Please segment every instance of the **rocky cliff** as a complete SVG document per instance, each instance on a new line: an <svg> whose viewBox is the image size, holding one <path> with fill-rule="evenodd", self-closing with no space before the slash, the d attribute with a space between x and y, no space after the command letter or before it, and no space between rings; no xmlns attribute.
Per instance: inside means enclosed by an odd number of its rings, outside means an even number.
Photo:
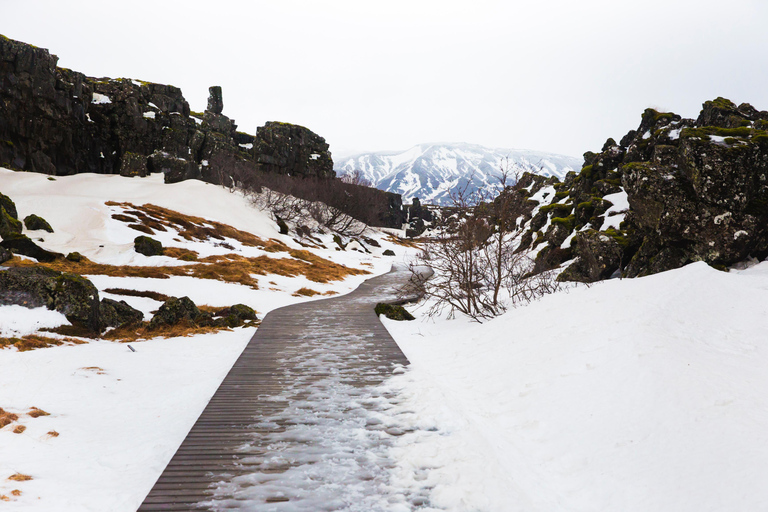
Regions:
<svg viewBox="0 0 768 512"><path fill-rule="evenodd" d="M179 88L171 86L127 79L96 79L68 69L57 67L58 58L45 50L0 36L0 165L14 169L61 175L89 172L142 176L149 172L164 172L167 183L195 177L219 184L251 172L274 172L299 176L330 178L335 176L329 147L325 140L304 127L282 123L268 123L253 135L237 132L235 122L224 114L221 87L211 87L208 107L204 113L192 113Z"/></svg>
<svg viewBox="0 0 768 512"><path fill-rule="evenodd" d="M679 115L647 109L643 114L639 128L628 133L618 142L609 138L599 153L586 152L584 166L579 173L569 173L562 183L555 184L546 199L537 201L539 208L527 225L522 248L535 251L539 269L550 268L573 259L559 279L590 282L616 275L635 277L673 269L694 261L704 261L717 268L723 268L750 257L765 258L768 252L768 112L757 110L748 104L737 105L723 98L705 102L698 119L683 119Z"/></svg>

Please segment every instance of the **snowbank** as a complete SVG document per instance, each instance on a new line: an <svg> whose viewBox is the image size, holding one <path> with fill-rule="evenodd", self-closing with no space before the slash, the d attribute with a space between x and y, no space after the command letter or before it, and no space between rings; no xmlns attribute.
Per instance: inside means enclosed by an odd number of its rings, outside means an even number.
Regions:
<svg viewBox="0 0 768 512"><path fill-rule="evenodd" d="M463 320L384 321L413 364L402 384L409 395L402 407L415 412L413 422L439 426L441 434L406 440L400 455L414 467L434 467L432 504L452 511L596 511L601 510L644 511L761 510L768 502L768 443L764 432L768 421L768 351L768 262L741 272L722 273L702 263L636 280L615 280L550 296L480 326Z"/></svg>

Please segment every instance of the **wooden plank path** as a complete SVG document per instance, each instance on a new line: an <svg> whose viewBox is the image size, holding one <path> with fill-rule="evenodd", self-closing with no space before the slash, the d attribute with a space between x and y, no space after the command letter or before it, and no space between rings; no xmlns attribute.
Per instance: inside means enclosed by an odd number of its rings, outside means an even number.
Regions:
<svg viewBox="0 0 768 512"><path fill-rule="evenodd" d="M239 509L256 511L335 510L345 508L349 500L365 500L367 494L382 488L388 438L399 435L385 422L376 419L398 399L390 392L376 388L408 361L373 311L376 302L396 302L402 299L397 292L411 275L405 268L394 268L389 273L368 280L349 295L290 306L271 311L266 317L138 510L142 511L221 510ZM338 497L340 486L350 490L347 497Z"/></svg>

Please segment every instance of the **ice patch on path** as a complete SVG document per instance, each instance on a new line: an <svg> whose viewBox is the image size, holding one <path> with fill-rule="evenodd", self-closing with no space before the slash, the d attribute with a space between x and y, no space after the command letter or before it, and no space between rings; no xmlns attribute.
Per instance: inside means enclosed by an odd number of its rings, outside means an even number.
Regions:
<svg viewBox="0 0 768 512"><path fill-rule="evenodd" d="M52 328L69 324L66 318L63 314L56 311L49 310L44 307L32 308L28 308L18 305L10 305L6 306L0 306L0 337L18 337L34 333L43 328Z"/></svg>

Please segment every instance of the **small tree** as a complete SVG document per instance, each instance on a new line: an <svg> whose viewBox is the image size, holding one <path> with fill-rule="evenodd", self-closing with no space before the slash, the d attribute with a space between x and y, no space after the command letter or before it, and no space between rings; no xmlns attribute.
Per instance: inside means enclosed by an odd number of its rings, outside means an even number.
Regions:
<svg viewBox="0 0 768 512"><path fill-rule="evenodd" d="M557 285L551 274L532 275L533 262L526 254L515 254L515 244L522 231L521 219L526 212L527 193L519 184L519 175L509 166L508 160L502 163L499 179L502 192L490 202L479 192L470 190L471 179L452 195L455 215L459 217L458 227L453 231L442 230L426 244L413 265L415 283L422 293L433 300L429 314L436 314L448 307L450 317L457 311L479 321L499 315L509 306L530 301L556 289ZM416 266L429 265L434 271L434 275L429 281L416 272Z"/></svg>

